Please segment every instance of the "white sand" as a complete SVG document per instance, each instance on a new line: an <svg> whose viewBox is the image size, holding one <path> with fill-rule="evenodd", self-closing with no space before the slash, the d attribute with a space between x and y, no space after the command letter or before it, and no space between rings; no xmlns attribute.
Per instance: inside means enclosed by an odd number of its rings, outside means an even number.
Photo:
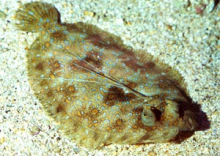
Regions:
<svg viewBox="0 0 220 156"><path fill-rule="evenodd" d="M193 100L201 104L202 110L206 113L211 124L211 128L205 131L198 131L191 137L180 144L173 144L169 143L161 144L155 144L136 146L121 146L113 145L105 147L101 150L91 151L78 146L72 142L57 129L52 119L46 116L42 107L31 91L27 78L25 50L34 40L35 34L18 31L14 28L12 24L15 11L21 3L30 2L30 0L1 0L0 10L8 16L4 19L4 14L0 13L0 151L0 155L109 155L197 155L219 155L220 147L220 73L220 41L218 41L220 34L220 5L211 13L214 0L188 0L192 3L187 8L187 0L127 0L126 2L121 0L62 0L48 0L47 2L55 4L61 14L62 21L72 23L78 21L84 21L98 26L103 29L122 37L126 44L132 46L136 49L144 49L148 52L153 54L180 71L183 75L187 83L190 94ZM208 4L201 15L203 4Z"/></svg>

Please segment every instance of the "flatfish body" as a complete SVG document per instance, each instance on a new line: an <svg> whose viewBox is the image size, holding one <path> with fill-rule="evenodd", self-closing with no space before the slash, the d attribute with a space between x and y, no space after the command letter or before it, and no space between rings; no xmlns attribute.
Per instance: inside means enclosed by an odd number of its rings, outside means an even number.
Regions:
<svg viewBox="0 0 220 156"><path fill-rule="evenodd" d="M25 4L16 12L17 28L24 31L31 32L35 32L39 34L37 38L27 51L27 66L29 81L34 93L50 116L59 124L59 128L72 140L82 146L93 149L99 148L113 143L118 144L135 144L153 142L166 142L173 139L182 131L194 131L197 125L193 111L186 110L180 113L179 107L190 102L186 88L182 76L175 70L161 62L158 59L143 51L136 51L125 45L119 37L102 30L93 25L79 22L71 24L61 23L59 13L53 5L41 2L33 2Z"/></svg>

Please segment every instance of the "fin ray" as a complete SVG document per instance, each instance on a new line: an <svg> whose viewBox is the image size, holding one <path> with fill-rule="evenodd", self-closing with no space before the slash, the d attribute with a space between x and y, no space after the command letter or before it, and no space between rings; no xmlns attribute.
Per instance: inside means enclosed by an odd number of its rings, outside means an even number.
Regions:
<svg viewBox="0 0 220 156"><path fill-rule="evenodd" d="M36 2L32 3L28 3L22 6L21 7L16 13L15 18L18 22L16 25L17 28L24 31L33 32L38 32L43 30L52 28L54 24L57 24L59 20L59 13L56 8L52 5L47 3L43 3Z"/></svg>

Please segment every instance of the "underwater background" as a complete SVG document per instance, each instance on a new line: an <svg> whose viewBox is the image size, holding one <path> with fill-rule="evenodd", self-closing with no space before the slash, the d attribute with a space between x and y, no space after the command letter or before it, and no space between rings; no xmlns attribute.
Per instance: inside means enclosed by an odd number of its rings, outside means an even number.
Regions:
<svg viewBox="0 0 220 156"><path fill-rule="evenodd" d="M67 0L63 1L53 0L47 0L47 3L53 3L60 13L62 22L73 23L80 21L95 25L102 29L121 37L126 45L131 46L135 49L141 49L156 56L161 60L179 71L183 76L188 86L188 90L192 99L202 106L200 107L206 114L211 124L204 123L204 128L197 132L192 136L180 144L167 143L139 145L123 145L125 146L114 145L106 146L101 150L89 151L89 150L78 146L72 142L67 137L57 130L56 125L51 118L47 116L40 103L36 98L33 93L28 82L26 66L27 61L25 55L28 48L33 42L37 34L18 31L14 26L14 14L20 5L32 1L24 0L19 1L15 0L7 1L1 0L0 13L0 103L0 151L3 151L0 155L148 155L218 155L219 148L220 126L219 112L220 94L220 44L219 40L220 20L220 8L216 0L201 0L197 1L193 0L186 1L182 0L134 0L123 1L109 0Z"/></svg>

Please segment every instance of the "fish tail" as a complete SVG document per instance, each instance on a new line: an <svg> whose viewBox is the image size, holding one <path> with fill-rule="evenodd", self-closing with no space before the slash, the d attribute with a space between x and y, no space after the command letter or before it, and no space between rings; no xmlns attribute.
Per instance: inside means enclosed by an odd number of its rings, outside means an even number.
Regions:
<svg viewBox="0 0 220 156"><path fill-rule="evenodd" d="M21 30L29 32L38 32L46 30L51 28L58 23L59 23L60 18L60 15L56 8L52 5L47 3L41 2L31 2L33 3L28 3L21 6L21 8L16 11L15 18L18 22L17 24L16 22L16 27Z"/></svg>

